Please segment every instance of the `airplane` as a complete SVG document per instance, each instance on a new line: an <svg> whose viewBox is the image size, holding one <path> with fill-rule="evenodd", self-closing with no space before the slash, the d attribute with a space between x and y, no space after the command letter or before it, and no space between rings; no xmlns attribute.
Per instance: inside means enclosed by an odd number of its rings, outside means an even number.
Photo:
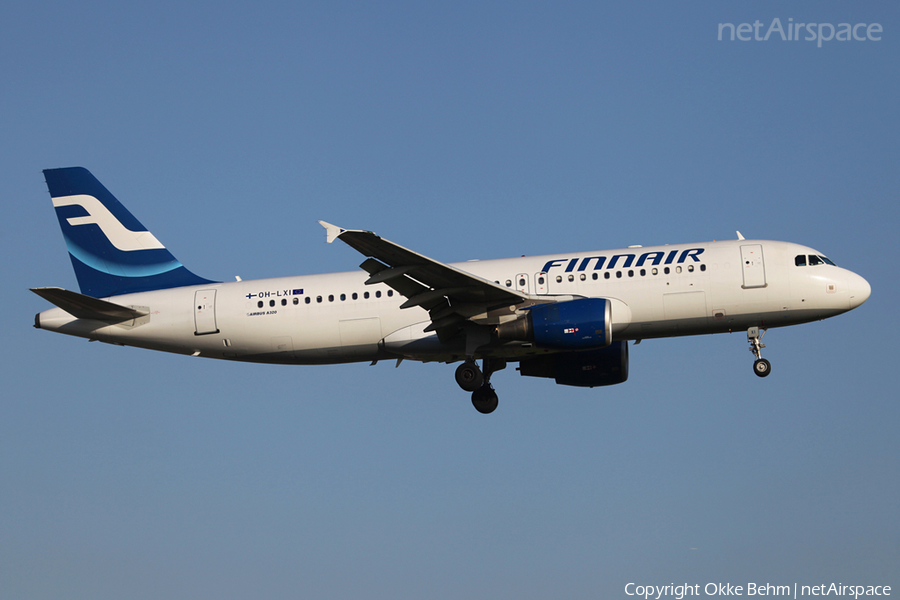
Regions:
<svg viewBox="0 0 900 600"><path fill-rule="evenodd" d="M346 229L321 221L329 244L339 239L364 256L360 271L229 282L212 281L193 274L85 168L75 167L43 170L81 293L52 286L30 290L56 306L35 315L34 327L112 344L203 357L246 362L315 365L389 360L458 363L454 377L480 413L493 413L499 402L490 377L512 361L523 376L549 378L562 385L592 387L620 384L628 379L629 345L647 339L746 331L756 376L767 377L772 364L760 355L766 330L830 318L858 307L868 299L872 288L864 278L839 266L815 249L789 242L745 239L738 231L736 240L618 249L456 263L439 262L366 231Z"/></svg>

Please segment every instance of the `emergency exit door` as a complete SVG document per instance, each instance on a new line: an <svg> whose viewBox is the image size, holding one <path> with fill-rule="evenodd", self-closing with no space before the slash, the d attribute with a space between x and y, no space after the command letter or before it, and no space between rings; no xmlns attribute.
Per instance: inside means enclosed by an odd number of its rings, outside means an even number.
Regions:
<svg viewBox="0 0 900 600"><path fill-rule="evenodd" d="M524 273L516 274L516 289L521 292L529 293L529 288L528 275Z"/></svg>
<svg viewBox="0 0 900 600"><path fill-rule="evenodd" d="M195 335L201 335L219 333L216 321L215 308L216 290L200 290L195 292L194 307L195 329Z"/></svg>
<svg viewBox="0 0 900 600"><path fill-rule="evenodd" d="M536 294L540 295L544 295L548 293L548 276L546 272L542 272L535 274L534 279L535 280Z"/></svg>

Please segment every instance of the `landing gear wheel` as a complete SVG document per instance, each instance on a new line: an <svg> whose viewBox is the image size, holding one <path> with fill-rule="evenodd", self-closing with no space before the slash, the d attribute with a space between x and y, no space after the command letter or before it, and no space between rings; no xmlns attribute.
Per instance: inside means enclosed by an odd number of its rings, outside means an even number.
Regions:
<svg viewBox="0 0 900 600"><path fill-rule="evenodd" d="M767 359L761 358L754 362L753 368L756 375L760 377L765 377L769 375L771 371L771 364Z"/></svg>
<svg viewBox="0 0 900 600"><path fill-rule="evenodd" d="M484 383L484 376L482 372L473 361L466 361L456 369L455 377L458 384L463 390L470 392L474 392L482 387Z"/></svg>
<svg viewBox="0 0 900 600"><path fill-rule="evenodd" d="M498 407L498 396L490 384L486 384L473 392L472 397L472 401L473 405L478 412L484 414L490 414Z"/></svg>

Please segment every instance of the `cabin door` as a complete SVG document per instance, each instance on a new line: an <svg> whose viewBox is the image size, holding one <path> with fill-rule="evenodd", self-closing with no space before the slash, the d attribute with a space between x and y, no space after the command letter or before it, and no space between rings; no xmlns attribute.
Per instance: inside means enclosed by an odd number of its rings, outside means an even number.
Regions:
<svg viewBox="0 0 900 600"><path fill-rule="evenodd" d="M215 309L216 290L200 290L195 292L194 305L195 335L201 335L218 333L219 331L217 327Z"/></svg>
<svg viewBox="0 0 900 600"><path fill-rule="evenodd" d="M754 245L745 245L741 246L741 253L743 276L743 289L766 287L766 279L762 245L756 244Z"/></svg>

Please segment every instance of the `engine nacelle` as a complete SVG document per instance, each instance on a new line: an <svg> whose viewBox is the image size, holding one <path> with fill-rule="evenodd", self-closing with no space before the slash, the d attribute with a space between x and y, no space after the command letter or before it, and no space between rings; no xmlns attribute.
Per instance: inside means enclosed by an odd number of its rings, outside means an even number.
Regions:
<svg viewBox="0 0 900 600"><path fill-rule="evenodd" d="M565 350L581 350L606 347L612 343L611 301L603 298L584 298L564 302L543 304L532 307L526 316L513 322L501 324L497 329L499 339L533 341L537 347Z"/></svg>
<svg viewBox="0 0 900 600"><path fill-rule="evenodd" d="M628 380L628 346L626 341L618 341L604 348L578 352L570 352L551 354L521 360L519 370L522 376L554 378L557 384L584 387L594 387L618 384Z"/></svg>

